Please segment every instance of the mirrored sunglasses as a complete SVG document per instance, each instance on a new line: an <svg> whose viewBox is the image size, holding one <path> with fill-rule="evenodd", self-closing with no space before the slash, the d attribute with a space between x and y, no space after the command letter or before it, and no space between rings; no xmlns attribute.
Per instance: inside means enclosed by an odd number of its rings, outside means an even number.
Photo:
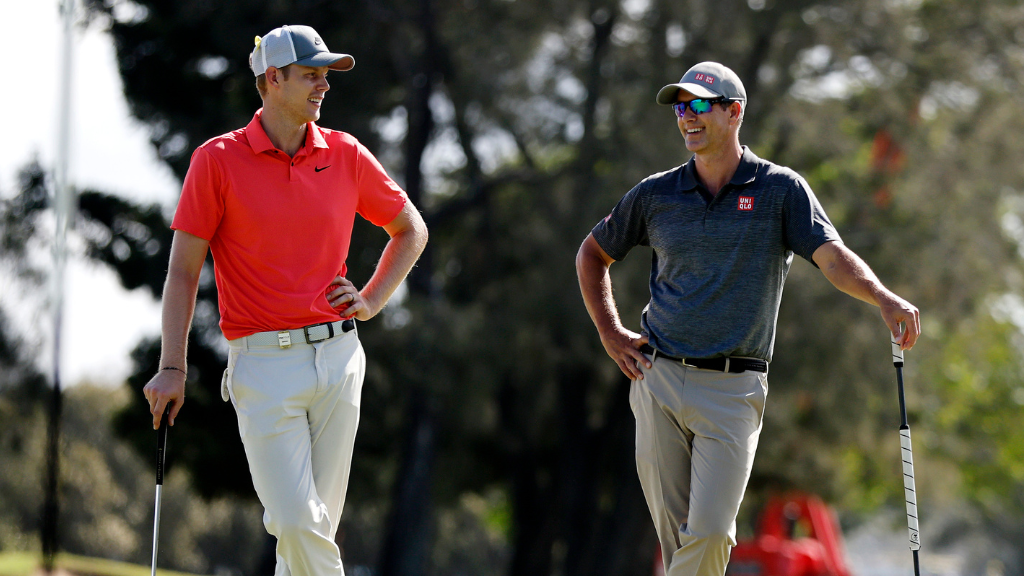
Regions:
<svg viewBox="0 0 1024 576"><path fill-rule="evenodd" d="M687 106L695 115L701 115L711 111L714 104L726 102L730 100L723 98L707 99L703 98L697 98L687 102L677 102L672 106L677 116L681 118L685 113Z"/></svg>

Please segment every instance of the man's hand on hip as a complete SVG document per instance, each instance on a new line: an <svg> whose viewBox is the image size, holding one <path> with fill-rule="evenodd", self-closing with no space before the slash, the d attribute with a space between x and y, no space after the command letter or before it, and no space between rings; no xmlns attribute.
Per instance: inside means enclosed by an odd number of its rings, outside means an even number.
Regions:
<svg viewBox="0 0 1024 576"><path fill-rule="evenodd" d="M379 311L373 309L353 283L339 275L334 280L326 295L331 306L338 311L343 319L355 318L361 321L370 320Z"/></svg>
<svg viewBox="0 0 1024 576"><path fill-rule="evenodd" d="M628 330L623 327L608 334L601 334L601 340L609 356L614 360L625 375L632 380L643 379L643 375L637 363L642 362L647 369L652 367L651 362L640 352L639 348L648 342L647 337Z"/></svg>
<svg viewBox="0 0 1024 576"><path fill-rule="evenodd" d="M172 407L169 416L169 425L173 425L174 421L184 402L185 382L185 374L177 370L160 370L144 387L143 392L150 405L150 410L153 416L153 425L155 430L159 428L164 409L168 404Z"/></svg>

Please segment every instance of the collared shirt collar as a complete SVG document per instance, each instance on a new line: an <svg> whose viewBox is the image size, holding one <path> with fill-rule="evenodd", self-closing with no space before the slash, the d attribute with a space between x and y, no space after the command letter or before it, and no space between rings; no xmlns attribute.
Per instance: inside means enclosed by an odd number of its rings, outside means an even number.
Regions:
<svg viewBox="0 0 1024 576"><path fill-rule="evenodd" d="M246 139L256 155L269 150L275 150L276 148L273 144L263 128L260 121L263 111L261 107L254 115L252 119L245 129Z"/></svg>
<svg viewBox="0 0 1024 576"><path fill-rule="evenodd" d="M320 128L313 122L310 122L307 132L307 140L306 145L308 148L311 144L313 148L322 148L327 149L329 146L324 138Z"/></svg>
<svg viewBox="0 0 1024 576"><path fill-rule="evenodd" d="M260 121L264 108L260 108L246 127L245 132L249 143L255 154L259 154L269 150L275 150L276 148L265 131ZM329 148L319 128L314 122L310 122L307 129L306 138L303 150L311 148Z"/></svg>
<svg viewBox="0 0 1024 576"><path fill-rule="evenodd" d="M760 160L745 144L742 148L743 152L738 166L729 182L732 186L741 186L751 183L755 179ZM682 177L681 186L681 190L692 190L697 188L700 183L697 177L696 166L696 156L694 155L684 166Z"/></svg>
<svg viewBox="0 0 1024 576"><path fill-rule="evenodd" d="M744 145L740 162L733 176L730 180L730 184L736 186L740 186L751 183L756 177L760 160L748 147Z"/></svg>

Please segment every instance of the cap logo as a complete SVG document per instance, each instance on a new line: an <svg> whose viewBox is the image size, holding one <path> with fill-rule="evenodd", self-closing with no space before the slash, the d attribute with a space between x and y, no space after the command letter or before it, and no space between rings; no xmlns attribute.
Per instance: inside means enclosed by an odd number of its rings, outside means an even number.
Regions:
<svg viewBox="0 0 1024 576"><path fill-rule="evenodd" d="M754 198L747 196L740 196L738 200L738 211L752 211L754 204Z"/></svg>
<svg viewBox="0 0 1024 576"><path fill-rule="evenodd" d="M716 79L712 76L701 73L697 73L694 79L697 81L701 81L706 83L710 85L713 85Z"/></svg>
<svg viewBox="0 0 1024 576"><path fill-rule="evenodd" d="M320 37L316 36L318 37L314 37L314 44L316 45L320 45L322 42L320 38Z"/></svg>

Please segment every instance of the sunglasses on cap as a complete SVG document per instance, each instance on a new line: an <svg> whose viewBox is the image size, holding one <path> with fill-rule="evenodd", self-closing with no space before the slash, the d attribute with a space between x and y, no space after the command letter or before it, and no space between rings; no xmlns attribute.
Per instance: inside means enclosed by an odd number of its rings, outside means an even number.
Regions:
<svg viewBox="0 0 1024 576"><path fill-rule="evenodd" d="M721 103L731 102L732 100L723 97L711 99L701 98L697 98L687 102L678 102L672 105L677 117L683 117L687 107L696 115L701 115L711 111L714 104Z"/></svg>

